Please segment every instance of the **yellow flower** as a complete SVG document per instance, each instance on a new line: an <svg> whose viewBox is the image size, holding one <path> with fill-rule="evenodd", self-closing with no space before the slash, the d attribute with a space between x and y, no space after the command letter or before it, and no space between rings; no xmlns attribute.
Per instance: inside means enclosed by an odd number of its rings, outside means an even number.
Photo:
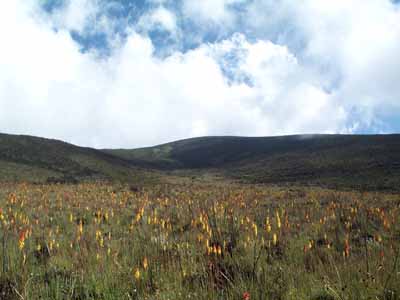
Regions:
<svg viewBox="0 0 400 300"><path fill-rule="evenodd" d="M146 256L143 261L143 267L146 271L148 267L148 260Z"/></svg>
<svg viewBox="0 0 400 300"><path fill-rule="evenodd" d="M276 211L276 220L278 229L282 228L281 227L281 221L280 216L278 211Z"/></svg>
<svg viewBox="0 0 400 300"><path fill-rule="evenodd" d="M221 246L218 246L217 249L217 253L220 257L222 255L222 251Z"/></svg>
<svg viewBox="0 0 400 300"><path fill-rule="evenodd" d="M273 244L276 245L278 240L277 235L275 232L273 235Z"/></svg>
<svg viewBox="0 0 400 300"><path fill-rule="evenodd" d="M379 235L378 234L375 238L376 241L380 243L382 242L382 237Z"/></svg>
<svg viewBox="0 0 400 300"><path fill-rule="evenodd" d="M19 247L21 251L24 248L25 244L26 235L27 231L24 230L20 232L19 237Z"/></svg>
<svg viewBox="0 0 400 300"><path fill-rule="evenodd" d="M139 268L135 268L133 274L134 272L134 278L137 280L141 279L140 278L140 272Z"/></svg>
<svg viewBox="0 0 400 300"><path fill-rule="evenodd" d="M270 221L269 217L267 217L266 222L266 229L267 233L270 233L272 228L271 227Z"/></svg>
<svg viewBox="0 0 400 300"><path fill-rule="evenodd" d="M20 240L19 243L19 247L21 251L23 248L24 248L25 244L24 240Z"/></svg>
<svg viewBox="0 0 400 300"><path fill-rule="evenodd" d="M253 227L254 235L257 236L258 234L258 229L256 224L254 222L252 226Z"/></svg>
<svg viewBox="0 0 400 300"><path fill-rule="evenodd" d="M83 225L82 221L80 221L78 227L78 231L79 235L82 235L83 231Z"/></svg>

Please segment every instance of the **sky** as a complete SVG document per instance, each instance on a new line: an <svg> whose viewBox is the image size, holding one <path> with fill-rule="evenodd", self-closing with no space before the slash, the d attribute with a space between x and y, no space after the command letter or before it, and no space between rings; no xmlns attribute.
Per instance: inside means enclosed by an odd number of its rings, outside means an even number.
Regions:
<svg viewBox="0 0 400 300"><path fill-rule="evenodd" d="M375 134L400 132L400 1L382 0L154 0L13 0L0 2L0 133L25 134L64 140L78 145L100 148L133 148L153 145L185 138L210 135L264 136L313 133Z"/></svg>

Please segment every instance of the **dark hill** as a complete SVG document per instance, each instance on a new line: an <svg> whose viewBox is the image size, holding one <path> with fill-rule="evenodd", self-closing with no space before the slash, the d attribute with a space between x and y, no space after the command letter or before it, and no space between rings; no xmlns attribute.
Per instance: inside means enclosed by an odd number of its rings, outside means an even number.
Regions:
<svg viewBox="0 0 400 300"><path fill-rule="evenodd" d="M143 180L159 174L172 174L195 176L210 173L245 182L276 184L308 184L342 188L400 190L400 135L312 135L273 137L206 137L183 140L153 147L130 150L102 150L80 147L60 141L35 137L0 134L0 180L13 181L27 180L32 181L62 181L70 182L99 179L134 181Z"/></svg>
<svg viewBox="0 0 400 300"><path fill-rule="evenodd" d="M113 154L130 161L137 165L164 170L175 170L194 169L200 172L211 169L230 177L243 180L247 182L268 183L286 183L313 184L334 187L344 187L372 189L399 189L400 179L400 135L302 135L300 136L266 137L206 137L189 139L170 143L154 147L131 150L105 150L106 153Z"/></svg>
<svg viewBox="0 0 400 300"><path fill-rule="evenodd" d="M132 167L130 162L95 149L79 147L61 141L29 136L0 134L0 179L7 181L18 181L23 180L40 182L48 180L52 182L74 182L83 180L104 179L115 179L126 180L130 178L134 178L140 172Z"/></svg>

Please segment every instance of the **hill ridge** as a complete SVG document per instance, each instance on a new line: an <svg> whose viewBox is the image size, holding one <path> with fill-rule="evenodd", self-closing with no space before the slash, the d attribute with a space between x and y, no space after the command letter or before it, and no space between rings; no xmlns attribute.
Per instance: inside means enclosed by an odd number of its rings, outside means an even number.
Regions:
<svg viewBox="0 0 400 300"><path fill-rule="evenodd" d="M270 137L209 136L184 139L155 146L135 149L98 149L77 146L63 141L26 135L0 134L0 180L40 179L72 177L81 180L105 179L110 180L133 181L146 177L149 173L164 176L174 175L194 177L210 173L217 174L226 178L248 183L279 184L312 184L336 187L351 187L371 189L400 189L400 134L374 135L343 135L327 134L293 135Z"/></svg>
<svg viewBox="0 0 400 300"><path fill-rule="evenodd" d="M376 135L351 135L313 134L311 135L295 135L272 137L244 137L218 136L187 139L155 146L130 150L104 150L105 152L119 156L137 165L166 171L177 170L195 170L200 173L209 170L217 171L225 176L249 182L264 183L308 183L337 186L349 185L357 187L370 187L380 189L390 189L397 182L400 175L400 134Z"/></svg>
<svg viewBox="0 0 400 300"><path fill-rule="evenodd" d="M4 172L0 172L0 180L30 180L32 176L36 176L38 181L46 180L50 178L54 181L63 181L73 179L72 181L100 179L125 179L125 177L134 176L137 171L130 162L118 157L93 148L77 146L60 140L26 135L0 134L0 163ZM6 173L4 169L8 170Z"/></svg>

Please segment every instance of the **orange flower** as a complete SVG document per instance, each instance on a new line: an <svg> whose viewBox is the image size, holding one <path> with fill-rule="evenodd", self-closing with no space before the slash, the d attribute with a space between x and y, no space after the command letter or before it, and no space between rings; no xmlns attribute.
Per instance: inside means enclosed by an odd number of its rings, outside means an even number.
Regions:
<svg viewBox="0 0 400 300"><path fill-rule="evenodd" d="M344 255L345 257L349 257L350 255L350 247L348 238L345 239Z"/></svg>
<svg viewBox="0 0 400 300"><path fill-rule="evenodd" d="M143 261L143 267L146 271L148 267L148 260L146 256Z"/></svg>
<svg viewBox="0 0 400 300"><path fill-rule="evenodd" d="M19 248L22 250L24 248L26 236L26 230L24 230L20 232L19 237Z"/></svg>

